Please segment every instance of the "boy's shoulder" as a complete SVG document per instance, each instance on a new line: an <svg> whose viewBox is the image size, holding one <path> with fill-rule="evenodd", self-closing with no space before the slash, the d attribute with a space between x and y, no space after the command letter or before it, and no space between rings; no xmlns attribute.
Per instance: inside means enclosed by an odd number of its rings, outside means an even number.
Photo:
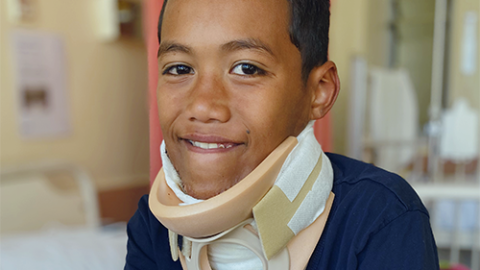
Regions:
<svg viewBox="0 0 480 270"><path fill-rule="evenodd" d="M340 155L327 153L332 165L334 174L333 192L335 197L327 222L320 241L311 258L308 269L438 269L438 259L432 233L430 228L428 212L414 190L402 177L369 164Z"/></svg>
<svg viewBox="0 0 480 270"><path fill-rule="evenodd" d="M334 179L333 190L338 200L354 200L358 202L363 199L368 199L362 203L374 204L375 203L381 203L386 206L394 204L398 207L397 211L401 212L406 211L421 211L428 215L428 213L420 199L409 183L399 175L360 161L337 154L327 153L332 165L334 173Z"/></svg>

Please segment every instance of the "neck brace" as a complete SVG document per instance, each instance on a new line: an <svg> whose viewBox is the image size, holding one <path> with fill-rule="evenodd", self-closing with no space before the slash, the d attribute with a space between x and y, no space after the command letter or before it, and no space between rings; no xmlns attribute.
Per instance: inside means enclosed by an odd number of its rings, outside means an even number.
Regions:
<svg viewBox="0 0 480 270"><path fill-rule="evenodd" d="M164 168L159 172L151 190L149 204L152 212L162 224L170 230L170 241L173 247L172 254L176 252L176 237L174 233L179 234L191 239L194 243L199 242L199 238L213 238L234 228L249 218L254 217L257 224L262 253L269 262L284 250L289 241L314 222L324 210L332 186L333 176L331 165L328 159L323 153L313 134L312 121L298 137L299 143L292 137L288 138L279 146L253 171L245 178L230 189L214 197L204 201L194 199L190 200L181 190L176 183L168 185L168 181L176 172L165 154L163 142L162 145L162 158L164 162ZM185 201L194 204L185 205Z"/></svg>

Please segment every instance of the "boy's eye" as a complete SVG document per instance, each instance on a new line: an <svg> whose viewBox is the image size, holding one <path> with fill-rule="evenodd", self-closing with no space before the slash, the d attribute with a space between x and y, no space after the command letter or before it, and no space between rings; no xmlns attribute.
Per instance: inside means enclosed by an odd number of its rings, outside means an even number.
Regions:
<svg viewBox="0 0 480 270"><path fill-rule="evenodd" d="M185 65L175 65L166 69L163 73L163 75L167 74L174 75L181 75L190 74L194 74L194 72L193 68L190 67Z"/></svg>
<svg viewBox="0 0 480 270"><path fill-rule="evenodd" d="M241 63L237 65L232 69L232 73L240 75L261 75L265 73L266 72L259 68L254 65L246 63Z"/></svg>

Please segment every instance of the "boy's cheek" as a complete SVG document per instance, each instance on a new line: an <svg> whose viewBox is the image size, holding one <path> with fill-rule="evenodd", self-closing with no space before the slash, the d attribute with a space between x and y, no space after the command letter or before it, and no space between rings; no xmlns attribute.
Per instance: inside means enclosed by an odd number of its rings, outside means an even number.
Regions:
<svg viewBox="0 0 480 270"><path fill-rule="evenodd" d="M181 110L185 105L186 98L183 90L182 92L181 89L167 89L163 88L163 89L157 91L157 102L159 113L159 115L166 117L169 115L176 114L177 111Z"/></svg>

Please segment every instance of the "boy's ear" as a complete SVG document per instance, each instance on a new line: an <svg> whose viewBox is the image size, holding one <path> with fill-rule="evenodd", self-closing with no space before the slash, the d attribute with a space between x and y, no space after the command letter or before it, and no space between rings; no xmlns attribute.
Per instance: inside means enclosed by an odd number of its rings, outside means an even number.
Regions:
<svg viewBox="0 0 480 270"><path fill-rule="evenodd" d="M312 97L310 119L313 120L319 119L326 115L332 107L336 100L340 90L340 83L337 71L336 65L332 61L328 61L320 66L313 68L310 73L308 79L307 83L307 87L313 92Z"/></svg>

